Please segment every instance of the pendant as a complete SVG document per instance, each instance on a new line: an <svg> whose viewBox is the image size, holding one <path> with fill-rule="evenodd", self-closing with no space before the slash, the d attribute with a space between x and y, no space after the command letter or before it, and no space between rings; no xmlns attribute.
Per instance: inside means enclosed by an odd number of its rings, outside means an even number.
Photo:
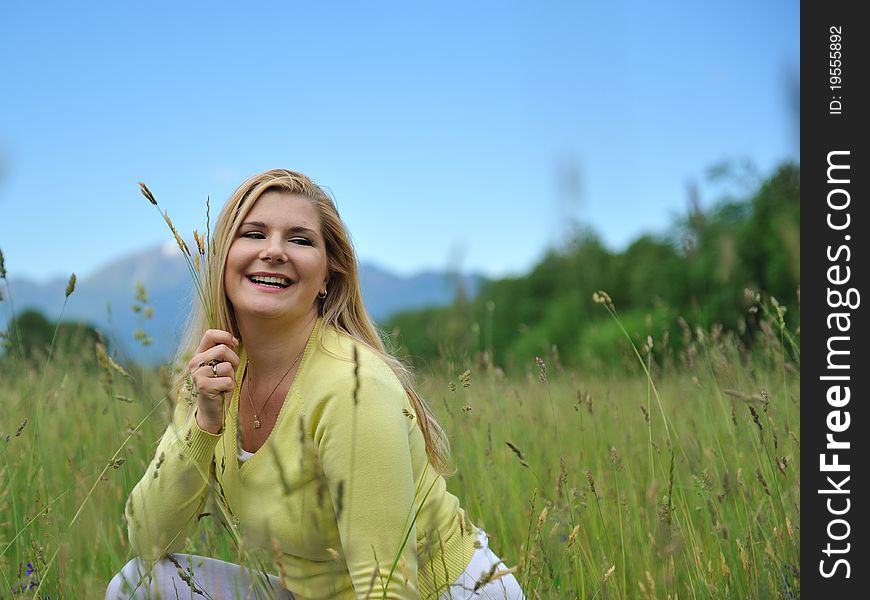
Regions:
<svg viewBox="0 0 870 600"><path fill-rule="evenodd" d="M261 422L258 420L260 419L255 418L253 421L253 428L255 429L259 429L261 426Z"/></svg>

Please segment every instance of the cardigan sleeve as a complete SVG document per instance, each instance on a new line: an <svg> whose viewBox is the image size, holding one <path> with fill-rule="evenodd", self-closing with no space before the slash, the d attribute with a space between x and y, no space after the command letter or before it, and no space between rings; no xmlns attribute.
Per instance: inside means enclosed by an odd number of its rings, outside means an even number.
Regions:
<svg viewBox="0 0 870 600"><path fill-rule="evenodd" d="M312 434L336 514L343 557L358 598L420 599L417 571L416 529L414 525L414 509L422 501L415 492L409 440L409 426L415 426L401 410L407 405L407 394L392 373L383 373L378 369L361 369L356 406L354 402L355 378L336 380L313 414Z"/></svg>
<svg viewBox="0 0 870 600"><path fill-rule="evenodd" d="M153 561L182 548L197 513L202 507L207 496L207 485L216 443L222 437L202 430L195 421L194 408L179 401L172 423L168 426L144 475L131 492L125 508L129 541L136 554L145 561Z"/></svg>

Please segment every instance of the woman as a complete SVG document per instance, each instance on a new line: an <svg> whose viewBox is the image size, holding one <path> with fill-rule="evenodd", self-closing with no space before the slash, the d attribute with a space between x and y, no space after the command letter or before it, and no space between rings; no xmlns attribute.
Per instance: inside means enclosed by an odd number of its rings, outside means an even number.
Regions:
<svg viewBox="0 0 870 600"><path fill-rule="evenodd" d="M218 218L206 279L214 322L210 330L203 306L194 309L177 364L187 363L191 383L188 403L180 402L147 470L125 505L130 543L138 555L111 581L106 598L172 597L194 593L216 598L524 598L515 577L488 548L485 534L471 526L456 497L446 491L447 446L444 434L400 362L387 353L362 302L354 250L332 200L308 176L285 170L271 170L247 179L231 196ZM181 550L211 491L224 521L244 546L270 550L278 577L209 558L171 554ZM184 386L178 381L176 390L182 398Z"/></svg>

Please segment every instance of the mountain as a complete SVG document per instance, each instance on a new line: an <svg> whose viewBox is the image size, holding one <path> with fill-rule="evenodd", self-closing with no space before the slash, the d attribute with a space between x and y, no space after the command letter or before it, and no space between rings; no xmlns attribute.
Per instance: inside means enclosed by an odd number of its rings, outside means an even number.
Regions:
<svg viewBox="0 0 870 600"><path fill-rule="evenodd" d="M107 257L108 263L92 275L78 279L74 293L69 298L61 320L88 323L100 329L108 338L118 353L148 364L155 364L169 358L174 351L183 322L194 296L186 266L173 241L165 245L122 257ZM375 320L382 321L397 311L449 304L455 298L458 281L467 296L473 296L483 280L481 276L426 272L407 277L397 275L375 265L364 263L360 265L361 285L367 308ZM2 288L4 300L0 305L0 327L5 328L14 307L16 315L29 308L40 310L49 320L58 320L63 303L67 279L58 278L42 284L35 283L25 278L15 278L8 281L9 289ZM137 285L142 282L154 315L149 319L141 312L134 312ZM154 340L150 346L144 347L133 338L136 329L143 329ZM93 348L83 348L82 352L93 352Z"/></svg>

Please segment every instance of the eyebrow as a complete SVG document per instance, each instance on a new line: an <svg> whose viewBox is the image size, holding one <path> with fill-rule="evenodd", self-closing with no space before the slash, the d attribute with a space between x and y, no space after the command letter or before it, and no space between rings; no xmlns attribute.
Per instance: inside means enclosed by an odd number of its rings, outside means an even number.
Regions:
<svg viewBox="0 0 870 600"><path fill-rule="evenodd" d="M317 232L309 228L301 226L292 226L285 231L288 233L304 233L313 236L317 237ZM240 227L249 226L263 229L267 229L267 225L265 223L257 221L248 221L241 224Z"/></svg>

